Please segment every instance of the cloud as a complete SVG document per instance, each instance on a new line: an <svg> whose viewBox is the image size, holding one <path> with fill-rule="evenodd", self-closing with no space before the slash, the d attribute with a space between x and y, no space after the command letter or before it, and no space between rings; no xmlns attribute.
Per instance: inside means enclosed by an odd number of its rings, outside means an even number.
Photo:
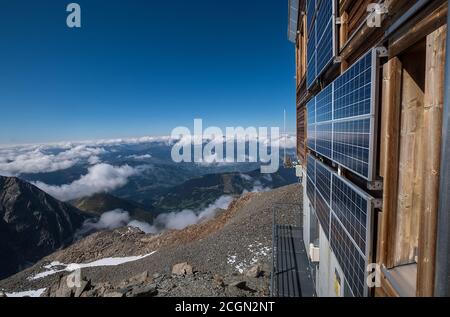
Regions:
<svg viewBox="0 0 450 317"><path fill-rule="evenodd" d="M82 160L92 161L97 156L107 152L105 149L96 147L89 147L85 145L80 145L69 148L68 147L60 148L54 148L42 145L43 146L30 146L7 148L0 148L0 157L3 157L0 161L0 174L8 176L15 176L27 173L31 174L49 172L53 172L66 169L74 166ZM61 151L55 155L55 152Z"/></svg>
<svg viewBox="0 0 450 317"><path fill-rule="evenodd" d="M93 233L97 231L106 230L111 230L127 226L137 228L146 233L154 233L155 231L154 227L147 223L135 220L132 220L128 212L121 209L117 209L115 210L109 211L102 214L99 219L90 219L86 220L81 229L75 234L76 238L81 238Z"/></svg>
<svg viewBox="0 0 450 317"><path fill-rule="evenodd" d="M174 212L161 214L155 219L153 224L148 223L132 219L127 211L119 209L114 210L103 213L98 219L90 219L86 220L81 229L79 229L75 235L76 239L79 239L95 232L103 230L111 230L127 226L137 228L147 234L154 234L166 231L167 230L181 230L187 227L213 218L216 214L217 210L222 209L227 209L233 200L232 196L221 196L221 197L204 209L200 211L185 210L178 212Z"/></svg>
<svg viewBox="0 0 450 317"><path fill-rule="evenodd" d="M192 210L186 210L175 212L160 214L154 221L154 231L159 232L166 230L180 230L203 221L210 219L214 217L218 209L227 209L233 200L232 196L222 196L203 210L196 212Z"/></svg>
<svg viewBox="0 0 450 317"><path fill-rule="evenodd" d="M152 158L152 155L148 154L144 154L146 155L130 155L126 157L132 159L137 160L144 160Z"/></svg>
<svg viewBox="0 0 450 317"><path fill-rule="evenodd" d="M250 181L254 180L253 179L250 175L241 173L240 176L243 180Z"/></svg>
<svg viewBox="0 0 450 317"><path fill-rule="evenodd" d="M256 180L253 185L253 187L250 191L252 193L256 193L267 192L273 190L269 187L264 187L262 183L258 180ZM243 194L249 193L250 192L244 189Z"/></svg>
<svg viewBox="0 0 450 317"><path fill-rule="evenodd" d="M91 167L88 169L88 173L72 183L59 186L48 185L42 182L35 182L34 185L58 199L64 201L75 199L92 195L96 193L104 192L108 192L126 185L130 177L136 175L147 167L143 166L134 168L127 165L117 167L103 163Z"/></svg>

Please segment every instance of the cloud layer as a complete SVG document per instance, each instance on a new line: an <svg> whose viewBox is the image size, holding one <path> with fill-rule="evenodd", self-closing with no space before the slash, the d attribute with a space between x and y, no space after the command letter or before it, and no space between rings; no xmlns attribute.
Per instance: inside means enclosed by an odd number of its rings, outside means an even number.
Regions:
<svg viewBox="0 0 450 317"><path fill-rule="evenodd" d="M218 209L227 209L233 200L232 196L222 196L213 203L203 210L198 212L191 210L186 210L175 212L160 214L154 221L154 231L158 232L166 230L180 230L203 221L210 219L214 217Z"/></svg>
<svg viewBox="0 0 450 317"><path fill-rule="evenodd" d="M8 176L15 176L28 173L32 174L37 173L53 172L66 169L72 167L82 160L86 160L92 164L100 162L98 156L106 152L105 148L91 147L84 145L80 145L68 148L51 149L45 146L32 146L9 148L0 148L0 174ZM51 150L56 151L62 151L57 154L53 154Z"/></svg>
<svg viewBox="0 0 450 317"><path fill-rule="evenodd" d="M56 198L63 201L66 201L92 195L98 193L111 191L121 187L127 184L129 178L139 173L145 166L133 168L127 165L116 167L108 164L102 163L89 168L88 173L72 183L59 186L48 185L42 182L35 182L34 185Z"/></svg>
<svg viewBox="0 0 450 317"><path fill-rule="evenodd" d="M128 212L120 209L104 212L98 220L94 220L90 219L85 222L83 226L76 234L77 238L83 237L94 232L104 230L111 230L127 226L138 228L142 231L146 233L153 233L154 231L153 227L147 223L135 220L132 220Z"/></svg>

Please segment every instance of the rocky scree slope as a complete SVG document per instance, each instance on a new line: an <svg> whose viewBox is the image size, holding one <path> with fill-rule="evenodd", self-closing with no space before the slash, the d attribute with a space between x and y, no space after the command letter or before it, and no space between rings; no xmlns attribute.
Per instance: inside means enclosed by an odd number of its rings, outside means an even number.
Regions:
<svg viewBox="0 0 450 317"><path fill-rule="evenodd" d="M283 210L284 221L294 221L299 215L297 210L283 204L287 202L301 206L300 185L291 185L264 193L249 193L234 201L227 210L220 211L214 219L194 225L179 231L170 231L155 235L147 235L136 229L126 228L110 231L98 232L72 245L45 258L34 266L0 282L0 289L11 292L46 288L43 296L78 296L82 297L101 296L113 297L140 296L267 296L269 292L269 277L271 266L272 226L272 207L277 206ZM37 279L31 278L45 271L48 264L57 261L61 263L87 263L111 257L125 257L148 255L143 258L120 265L83 268L81 272L83 282L80 288L68 289L66 279L69 273L64 271Z"/></svg>

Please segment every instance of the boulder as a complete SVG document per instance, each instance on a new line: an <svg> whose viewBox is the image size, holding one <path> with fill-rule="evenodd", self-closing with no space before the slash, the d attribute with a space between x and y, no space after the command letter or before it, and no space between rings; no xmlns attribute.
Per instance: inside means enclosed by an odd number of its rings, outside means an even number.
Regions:
<svg viewBox="0 0 450 317"><path fill-rule="evenodd" d="M213 279L216 284L222 287L226 286L225 285L224 278L221 276L217 274L215 275L214 275Z"/></svg>
<svg viewBox="0 0 450 317"><path fill-rule="evenodd" d="M244 290L247 289L247 285L245 281L238 281L231 283L230 286L233 287Z"/></svg>
<svg viewBox="0 0 450 317"><path fill-rule="evenodd" d="M149 275L148 271L146 271L142 273L135 276L130 279L130 284L141 284L147 281L149 277Z"/></svg>
<svg viewBox="0 0 450 317"><path fill-rule="evenodd" d="M54 297L71 297L74 295L75 291L75 289L74 288L70 288L68 283L67 280L67 276L65 276L61 278L59 282L59 285L54 294Z"/></svg>
<svg viewBox="0 0 450 317"><path fill-rule="evenodd" d="M192 275L193 273L193 269L191 265L190 265L186 262L182 263L180 263L173 266L172 273L174 275Z"/></svg>
<svg viewBox="0 0 450 317"><path fill-rule="evenodd" d="M90 279L89 281L85 280L83 280L80 282L80 286L75 288L75 292L74 297L80 297L81 295L84 291L89 289L91 282L90 284Z"/></svg>
<svg viewBox="0 0 450 317"><path fill-rule="evenodd" d="M135 287L130 291L132 292L127 293L127 297L151 297L156 296L158 292L157 289L156 285L152 284L148 284L146 285L142 285Z"/></svg>
<svg viewBox="0 0 450 317"><path fill-rule="evenodd" d="M260 265L255 265L253 266L247 270L246 269L245 275L250 278L256 278L260 277L261 273L261 269Z"/></svg>

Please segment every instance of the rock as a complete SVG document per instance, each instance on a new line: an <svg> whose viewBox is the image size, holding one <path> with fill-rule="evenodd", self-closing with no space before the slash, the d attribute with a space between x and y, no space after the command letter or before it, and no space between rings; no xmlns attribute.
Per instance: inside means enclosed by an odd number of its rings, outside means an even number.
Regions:
<svg viewBox="0 0 450 317"><path fill-rule="evenodd" d="M109 292L107 293L106 293L102 296L105 297L116 297L114 298L124 297L124 294L120 292Z"/></svg>
<svg viewBox="0 0 450 317"><path fill-rule="evenodd" d="M156 295L157 295L158 291L157 290L156 285L152 284L147 284L149 285L144 285L138 286L132 289L131 292L127 293L127 297L152 297Z"/></svg>
<svg viewBox="0 0 450 317"><path fill-rule="evenodd" d="M67 282L67 276L65 276L60 279L58 288L55 292L54 295L56 297L71 297L74 295L74 291L76 291L72 288L70 288Z"/></svg>
<svg viewBox="0 0 450 317"><path fill-rule="evenodd" d="M245 275L250 278L256 278L260 277L261 273L261 269L260 265L255 265L253 266L247 270L246 269Z"/></svg>
<svg viewBox="0 0 450 317"><path fill-rule="evenodd" d="M161 275L158 273L154 273L152 277L154 278L152 279L158 279Z"/></svg>
<svg viewBox="0 0 450 317"><path fill-rule="evenodd" d="M173 266L172 273L172 274L177 275L192 275L193 273L193 269L191 265L190 265L186 262L182 263L180 263Z"/></svg>
<svg viewBox="0 0 450 317"><path fill-rule="evenodd" d="M111 285L108 283L100 283L95 286L94 291L97 295L97 296L101 297L110 290L111 290Z"/></svg>
<svg viewBox="0 0 450 317"><path fill-rule="evenodd" d="M215 275L214 275L213 279L216 284L223 287L224 285L225 287L224 279L223 277L217 274Z"/></svg>
<svg viewBox="0 0 450 317"><path fill-rule="evenodd" d="M247 288L247 285L245 281L238 281L231 283L230 286L233 287L244 290Z"/></svg>
<svg viewBox="0 0 450 317"><path fill-rule="evenodd" d="M0 298L4 298L8 296L2 291L0 291Z"/></svg>
<svg viewBox="0 0 450 317"><path fill-rule="evenodd" d="M147 281L149 276L148 271L146 271L142 273L135 276L130 279L130 284L139 284L143 283Z"/></svg>
<svg viewBox="0 0 450 317"><path fill-rule="evenodd" d="M74 297L80 297L82 293L90 287L90 281L82 280L80 283L80 287L76 287Z"/></svg>

